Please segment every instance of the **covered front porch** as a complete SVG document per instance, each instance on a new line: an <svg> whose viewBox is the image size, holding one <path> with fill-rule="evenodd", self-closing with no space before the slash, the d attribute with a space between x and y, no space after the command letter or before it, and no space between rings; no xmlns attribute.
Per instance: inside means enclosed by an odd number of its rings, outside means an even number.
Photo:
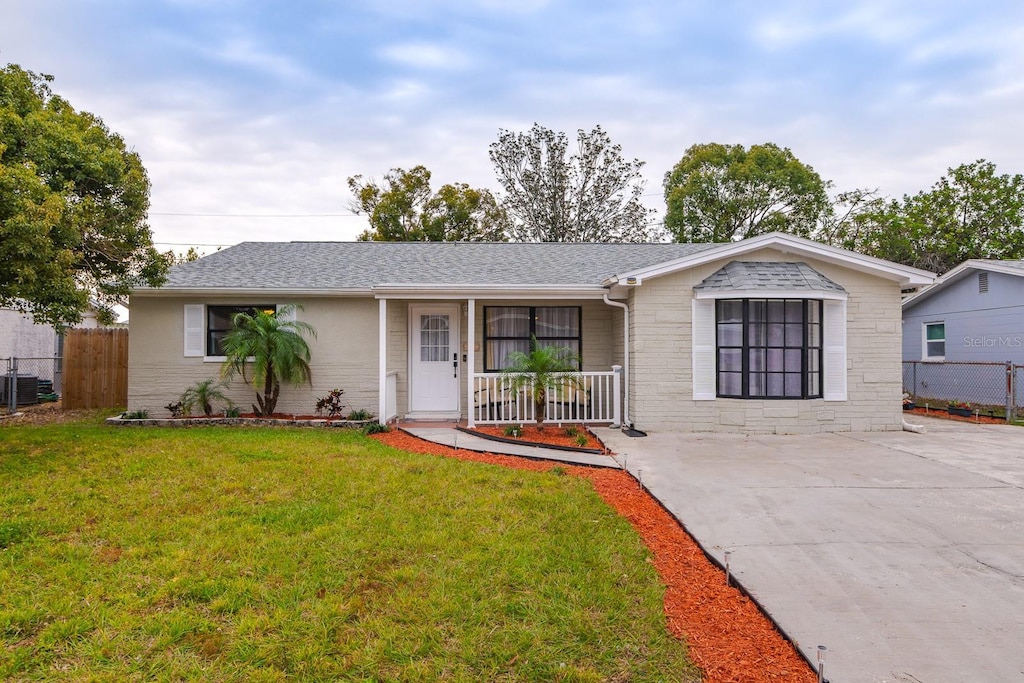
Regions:
<svg viewBox="0 0 1024 683"><path fill-rule="evenodd" d="M430 295L406 291L378 293L378 356L379 414L385 422L397 419L460 420L467 424L536 423L540 408L534 400L532 383L514 389L502 369L509 352L528 349L531 337L541 344L568 348L581 359L580 372L547 389L541 415L546 422L621 425L623 418L623 392L626 385L625 305L595 295L592 290L558 299L520 292L493 293L485 298Z"/></svg>

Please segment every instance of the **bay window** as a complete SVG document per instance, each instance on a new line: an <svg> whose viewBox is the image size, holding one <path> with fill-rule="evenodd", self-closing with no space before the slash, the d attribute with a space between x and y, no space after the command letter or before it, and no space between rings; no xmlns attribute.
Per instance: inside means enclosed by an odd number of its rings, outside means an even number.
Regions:
<svg viewBox="0 0 1024 683"><path fill-rule="evenodd" d="M715 306L716 338L717 396L735 398L809 399L822 397L822 301L805 299L767 299L718 299Z"/></svg>

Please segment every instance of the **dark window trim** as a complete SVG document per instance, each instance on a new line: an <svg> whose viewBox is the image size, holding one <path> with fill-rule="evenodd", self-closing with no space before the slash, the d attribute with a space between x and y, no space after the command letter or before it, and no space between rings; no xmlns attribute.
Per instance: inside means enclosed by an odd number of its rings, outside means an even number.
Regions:
<svg viewBox="0 0 1024 683"><path fill-rule="evenodd" d="M205 337L204 350L207 357L220 357L224 355L216 346L215 341L231 330L231 328L213 328L212 323L212 314L215 309L223 310L227 309L233 311L231 318L235 312L250 312L258 310L268 310L272 309L276 312L277 304L207 304L205 308Z"/></svg>
<svg viewBox="0 0 1024 683"><path fill-rule="evenodd" d="M483 368L485 373L496 373L502 370L498 368L492 368L488 350L490 341L515 341L536 339L538 343L546 341L576 341L581 370L583 363L583 347L582 343L583 317L581 306L538 306L502 305L500 306L483 306ZM528 337L514 336L488 336L488 311L492 308L508 308L529 309L529 333ZM577 323L578 335L574 337L562 336L541 336L536 334L536 313L538 309L575 309L577 313Z"/></svg>
<svg viewBox="0 0 1024 683"><path fill-rule="evenodd" d="M716 396L720 398L732 398L756 400L807 400L823 398L824 374L824 301L819 299L766 298L720 299L715 300L715 312ZM750 395L750 349L771 349L790 350L799 349L801 353L800 371L801 377L801 396ZM802 339L800 347L786 346L784 340L782 346L762 345L750 344L750 301L779 302L801 302L803 306ZM742 305L742 319L740 324L742 333L741 345L722 345L719 335L720 304L727 301L739 301ZM720 352L723 348L741 350L741 394L722 394L721 377ZM819 326L818 346L810 345L809 333L812 325ZM809 360L812 353L816 353L818 358L817 370L811 372ZM817 306L816 322L810 322L810 308L813 305ZM812 374L817 376L817 387L809 386Z"/></svg>

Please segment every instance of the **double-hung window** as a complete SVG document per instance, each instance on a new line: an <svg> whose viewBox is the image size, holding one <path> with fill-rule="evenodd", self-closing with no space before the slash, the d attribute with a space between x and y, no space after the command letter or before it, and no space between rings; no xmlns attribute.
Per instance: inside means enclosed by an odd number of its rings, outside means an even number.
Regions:
<svg viewBox="0 0 1024 683"><path fill-rule="evenodd" d="M805 299L721 299L716 301L717 396L733 398L806 399L822 397L822 301Z"/></svg>
<svg viewBox="0 0 1024 683"><path fill-rule="evenodd" d="M946 338L944 322L933 322L924 324L924 349L923 360L943 360L945 356L945 348Z"/></svg>
<svg viewBox="0 0 1024 683"><path fill-rule="evenodd" d="M508 357L513 352L529 353L531 338L535 338L538 346L552 346L565 348L579 358L582 350L582 308L577 306L489 306L484 308L484 369L488 372L500 371L509 366Z"/></svg>

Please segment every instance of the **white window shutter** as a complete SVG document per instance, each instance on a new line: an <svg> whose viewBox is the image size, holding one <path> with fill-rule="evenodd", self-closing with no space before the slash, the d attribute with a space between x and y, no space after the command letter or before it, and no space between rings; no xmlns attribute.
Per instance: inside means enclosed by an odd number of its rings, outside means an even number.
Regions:
<svg viewBox="0 0 1024 683"><path fill-rule="evenodd" d="M692 306L691 332L692 338L692 382L693 400L716 400L716 336L715 301L710 299L693 299Z"/></svg>
<svg viewBox="0 0 1024 683"><path fill-rule="evenodd" d="M284 322L295 322L297 319L297 308L294 307L285 313L281 310L286 304L280 303L282 304L277 304L277 311L279 312L278 319Z"/></svg>
<svg viewBox="0 0 1024 683"><path fill-rule="evenodd" d="M825 401L847 401L847 352L846 301L824 301L823 347L823 378L824 382L823 397Z"/></svg>
<svg viewBox="0 0 1024 683"><path fill-rule="evenodd" d="M184 356L188 357L205 356L205 306L201 304L191 305L186 304L184 308Z"/></svg>

